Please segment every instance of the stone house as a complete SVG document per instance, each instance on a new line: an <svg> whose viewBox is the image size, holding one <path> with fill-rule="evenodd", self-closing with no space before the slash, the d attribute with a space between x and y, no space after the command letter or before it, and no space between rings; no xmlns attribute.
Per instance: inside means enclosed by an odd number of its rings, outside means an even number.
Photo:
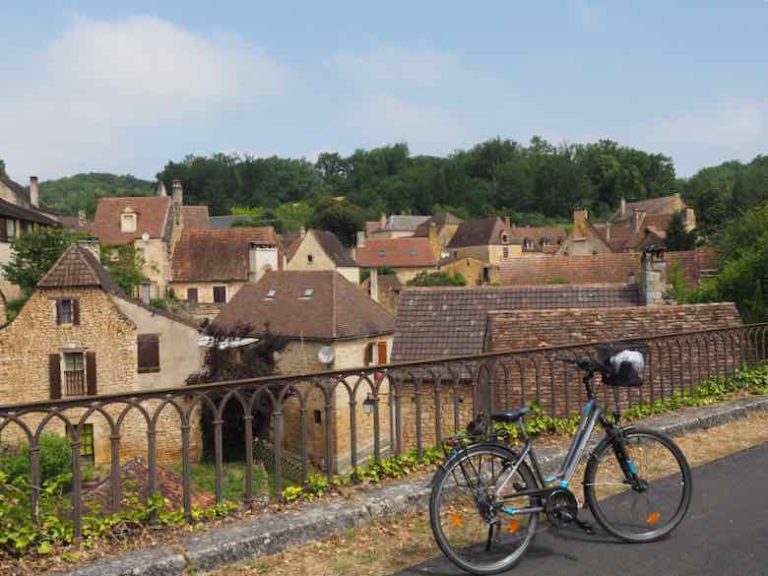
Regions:
<svg viewBox="0 0 768 576"><path fill-rule="evenodd" d="M466 280L468 286L477 285L499 284L499 266L490 264L484 261L470 257L460 257L449 256L439 261L439 270L451 275L461 274Z"/></svg>
<svg viewBox="0 0 768 576"><path fill-rule="evenodd" d="M92 234L110 254L106 257L116 258L120 247L133 246L143 259L142 272L148 281L140 287L138 296L146 302L153 298L165 298L171 273L171 255L174 244L180 239L183 229L210 229L207 206L183 206L183 189L180 181L174 179L172 187L172 196L168 197L164 185L159 185L157 196L101 198L98 203L94 221L90 229Z"/></svg>
<svg viewBox="0 0 768 576"><path fill-rule="evenodd" d="M202 354L198 344L199 334L196 328L150 308L122 293L106 270L89 250L73 244L39 282L37 288L14 320L0 329L0 396L4 403L25 403L75 397L134 392L183 385L187 377L202 368ZM111 461L110 426L103 416L94 413L80 428L83 458L99 467ZM121 425L121 461L147 455L147 424L137 410L132 410ZM159 418L157 440L158 460L166 462L178 461L181 453L180 421L174 410L164 410ZM201 439L198 422L193 418L192 455L199 456ZM55 420L45 427L46 432L67 434L63 423ZM2 442L18 441L17 429L3 431ZM115 404L106 409L115 419L126 405ZM37 425L43 416L37 415L26 418L28 424ZM79 410L65 412L77 421L83 411ZM157 406L149 401L146 407Z"/></svg>
<svg viewBox="0 0 768 576"><path fill-rule="evenodd" d="M432 244L433 252L441 258L447 257L450 253L448 250L448 245L462 222L462 220L449 212L443 212L433 216L418 226L414 232L414 236L430 238Z"/></svg>
<svg viewBox="0 0 768 576"><path fill-rule="evenodd" d="M592 255L610 252L641 252L652 247L663 248L665 244L666 231L674 215L679 212L683 215L686 231L691 232L696 226L695 212L681 198L678 193L668 196L627 203L623 198L619 208L605 223L593 223L585 209L575 210L573 214L573 228L571 233L559 249L558 254L575 256Z"/></svg>
<svg viewBox="0 0 768 576"><path fill-rule="evenodd" d="M14 240L29 231L41 226L58 226L60 222L60 216L41 205L38 180L35 176L30 177L29 189L25 188L10 178L0 165L0 265L7 264L11 258L11 247ZM0 320L5 320L5 304L7 300L15 299L21 296L20 289L6 280L0 271Z"/></svg>
<svg viewBox="0 0 768 576"><path fill-rule="evenodd" d="M285 271L266 273L258 283L245 285L212 323L214 328L231 329L244 324L251 326L253 336L258 338L267 331L288 338L290 344L276 356L277 369L280 374L300 374L330 369L343 370L387 363L391 352L395 321L393 316L337 271ZM308 431L307 450L311 461L318 467L325 468L326 424L325 400L322 393L310 384L302 384L308 395L305 417ZM345 386L340 383L335 386L333 422L334 469L348 470L351 460L349 395ZM298 455L301 450L301 413L298 400L292 397L284 406L285 451ZM373 414L362 412L358 406L356 421L358 456L361 460L373 450ZM379 394L380 440L388 445L389 435L388 388L382 384ZM371 387L366 383L356 397L358 405L371 397ZM358 380L350 375L347 381L353 387Z"/></svg>
<svg viewBox="0 0 768 576"><path fill-rule="evenodd" d="M492 265L497 265L506 260L520 256L522 252L521 240L512 234L512 227L508 220L496 217L462 222L448 244L447 248L453 258L473 258Z"/></svg>
<svg viewBox="0 0 768 576"><path fill-rule="evenodd" d="M361 268L370 270L372 286L372 291L378 268L388 268L394 271L399 281L404 284L422 272L433 272L437 270L438 258L434 252L429 238L417 237L404 237L391 240L365 240L359 239L358 246L354 249L353 256Z"/></svg>
<svg viewBox="0 0 768 576"><path fill-rule="evenodd" d="M237 227L228 229L184 229L173 250L171 264L170 287L176 300L187 302L193 312L206 317L214 317L226 303L230 301L246 283L258 281L267 271L282 269L283 262L281 246L272 227Z"/></svg>
<svg viewBox="0 0 768 576"><path fill-rule="evenodd" d="M366 238L370 240L384 240L408 237L414 236L418 227L430 218L429 216L417 215L388 215L382 214L378 221L370 221L366 222Z"/></svg>
<svg viewBox="0 0 768 576"><path fill-rule="evenodd" d="M285 271L316 271L333 270L337 271L348 280L354 284L360 284L360 267L333 232L318 230L310 230L298 234L289 245L285 247L286 255Z"/></svg>

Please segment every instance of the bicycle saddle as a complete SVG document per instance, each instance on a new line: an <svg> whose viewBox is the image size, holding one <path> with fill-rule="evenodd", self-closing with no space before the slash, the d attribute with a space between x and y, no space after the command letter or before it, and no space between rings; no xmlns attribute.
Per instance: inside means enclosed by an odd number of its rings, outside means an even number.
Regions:
<svg viewBox="0 0 768 576"><path fill-rule="evenodd" d="M523 407L516 410L505 412L491 414L491 419L496 422L511 423L517 422L521 417L531 412L531 407Z"/></svg>

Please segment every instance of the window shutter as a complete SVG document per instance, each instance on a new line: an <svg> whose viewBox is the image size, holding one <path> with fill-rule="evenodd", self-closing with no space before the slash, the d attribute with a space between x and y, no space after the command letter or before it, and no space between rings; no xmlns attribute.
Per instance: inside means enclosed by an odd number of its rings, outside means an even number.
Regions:
<svg viewBox="0 0 768 576"><path fill-rule="evenodd" d="M95 352L90 351L85 353L86 365L87 394L94 396L98 394L97 387L97 380L96 357Z"/></svg>
<svg viewBox="0 0 768 576"><path fill-rule="evenodd" d="M159 342L159 335L139 335L137 339L138 353L138 373L160 372Z"/></svg>
<svg viewBox="0 0 768 576"><path fill-rule="evenodd" d="M373 353L374 343L368 343L365 348L364 357L364 364L367 366L373 363Z"/></svg>
<svg viewBox="0 0 768 576"><path fill-rule="evenodd" d="M387 364L387 346L386 342L377 342L378 350L378 364Z"/></svg>
<svg viewBox="0 0 768 576"><path fill-rule="evenodd" d="M61 372L61 363L59 354L49 354L49 372L50 394L50 398L53 400L60 399L62 395L61 390L62 383Z"/></svg>
<svg viewBox="0 0 768 576"><path fill-rule="evenodd" d="M80 325L80 314L79 299L72 299L72 313L73 325Z"/></svg>

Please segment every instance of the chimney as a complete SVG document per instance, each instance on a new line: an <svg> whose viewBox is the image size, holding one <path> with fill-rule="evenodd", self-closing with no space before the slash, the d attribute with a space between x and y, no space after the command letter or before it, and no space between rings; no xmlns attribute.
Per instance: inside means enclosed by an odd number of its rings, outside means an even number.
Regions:
<svg viewBox="0 0 768 576"><path fill-rule="evenodd" d="M168 196L166 188L163 182L161 181L160 181L157 188L157 196L160 197L166 197Z"/></svg>
<svg viewBox="0 0 768 576"><path fill-rule="evenodd" d="M690 232L696 228L697 223L694 209L690 208L686 208L685 213L685 228L687 232Z"/></svg>
<svg viewBox="0 0 768 576"><path fill-rule="evenodd" d="M588 211L585 209L575 209L573 213L573 234L575 239L581 239L586 237L588 218Z"/></svg>
<svg viewBox="0 0 768 576"><path fill-rule="evenodd" d="M172 182L172 200L175 205L183 205L183 190L181 181L175 178Z"/></svg>
<svg viewBox="0 0 768 576"><path fill-rule="evenodd" d="M382 213L380 217L379 224L380 229L385 229L387 224L387 218L386 214Z"/></svg>
<svg viewBox="0 0 768 576"><path fill-rule="evenodd" d="M306 235L306 228L303 226L301 226L299 230L299 236L302 240Z"/></svg>
<svg viewBox="0 0 768 576"><path fill-rule="evenodd" d="M365 246L366 238L366 232L364 231L357 231L356 236L356 247L361 248Z"/></svg>
<svg viewBox="0 0 768 576"><path fill-rule="evenodd" d="M635 232L639 232L642 226L642 224L645 218L645 211L634 209L634 226Z"/></svg>
<svg viewBox="0 0 768 576"><path fill-rule="evenodd" d="M84 229L87 225L87 221L86 212L83 208L78 210L77 219L78 227Z"/></svg>
<svg viewBox="0 0 768 576"><path fill-rule="evenodd" d="M370 296L374 301L379 302L378 277L378 271L375 267L370 269L369 284L369 290Z"/></svg>
<svg viewBox="0 0 768 576"><path fill-rule="evenodd" d="M30 183L29 187L30 191L30 202L33 207L39 207L39 191L38 176L30 176Z"/></svg>
<svg viewBox="0 0 768 576"><path fill-rule="evenodd" d="M611 222L607 222L605 225L605 234L606 240L610 240L611 224Z"/></svg>
<svg viewBox="0 0 768 576"><path fill-rule="evenodd" d="M645 305L658 305L666 303L666 264L663 251L659 250L646 250L641 257L641 268L639 278L639 286L641 293L641 297Z"/></svg>
<svg viewBox="0 0 768 576"><path fill-rule="evenodd" d="M620 201L620 215L623 216L625 215L626 211L626 200L622 197Z"/></svg>

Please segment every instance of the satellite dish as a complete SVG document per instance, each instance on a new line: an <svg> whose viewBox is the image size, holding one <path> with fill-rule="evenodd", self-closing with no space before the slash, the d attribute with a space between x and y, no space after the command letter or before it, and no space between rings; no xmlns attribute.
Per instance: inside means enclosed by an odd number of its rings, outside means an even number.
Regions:
<svg viewBox="0 0 768 576"><path fill-rule="evenodd" d="M320 348L317 355L318 359L321 363L327 367L331 366L334 360L335 356L335 352L333 347L325 345Z"/></svg>

